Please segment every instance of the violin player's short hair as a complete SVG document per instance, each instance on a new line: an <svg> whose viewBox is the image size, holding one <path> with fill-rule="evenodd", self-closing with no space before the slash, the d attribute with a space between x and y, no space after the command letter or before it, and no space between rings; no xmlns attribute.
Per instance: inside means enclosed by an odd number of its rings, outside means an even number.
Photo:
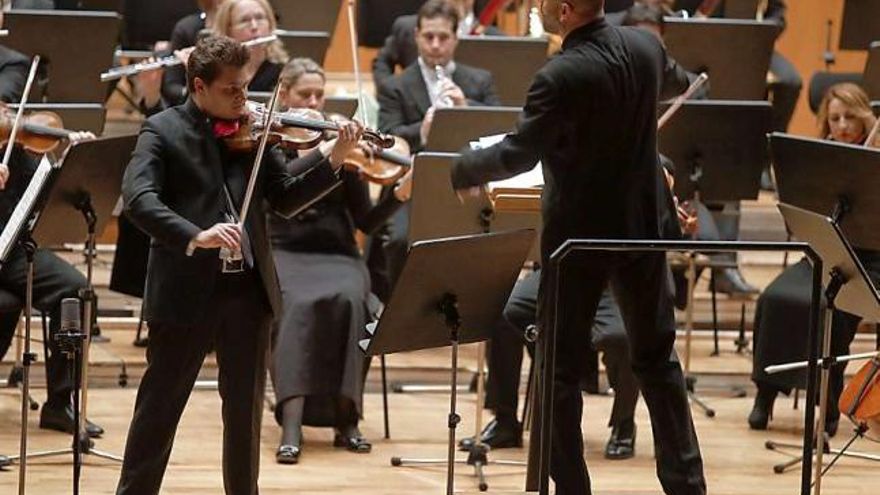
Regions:
<svg viewBox="0 0 880 495"><path fill-rule="evenodd" d="M417 16L417 28L421 29L423 19L447 18L452 24L452 29L453 33L457 32L460 19L459 12L456 6L452 4L449 0L427 0L419 10Z"/></svg>
<svg viewBox="0 0 880 495"><path fill-rule="evenodd" d="M223 67L229 66L240 69L248 63L250 56L248 48L229 37L218 35L209 35L199 41L189 57L186 69L187 75L187 87L190 94L194 91L194 81L197 76L208 84L212 83L219 75Z"/></svg>

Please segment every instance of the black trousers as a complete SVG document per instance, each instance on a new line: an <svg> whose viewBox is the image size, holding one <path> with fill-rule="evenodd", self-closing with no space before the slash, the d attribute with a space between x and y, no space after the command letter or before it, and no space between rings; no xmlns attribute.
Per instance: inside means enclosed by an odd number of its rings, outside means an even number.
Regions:
<svg viewBox="0 0 880 495"><path fill-rule="evenodd" d="M584 447L580 428L583 404L579 384L584 362L581 353L584 329L591 327L603 292L609 283L620 309L629 339L633 369L651 416L658 477L665 493L677 495L704 495L706 491L701 455L690 411L683 373L674 350L675 328L672 297L665 254L661 253L635 255L618 253L580 253L571 257L558 281L558 314L551 305L557 285L550 271L542 274L539 320L545 329L557 322L554 409L551 462L551 474L556 483L557 493L567 495L591 494L590 480L583 455Z"/></svg>
<svg viewBox="0 0 880 495"><path fill-rule="evenodd" d="M117 491L119 495L158 495L171 451L178 423L207 352L212 344L216 350L219 370L219 392L222 399L223 441L223 478L226 495L257 495L258 488L260 432L271 320L271 311L258 275L249 270L243 274L220 274L209 306L216 309L202 323L194 326L182 326L166 323L151 323L147 359L148 365L140 385L125 450L125 457Z"/></svg>
<svg viewBox="0 0 880 495"><path fill-rule="evenodd" d="M33 300L35 308L48 314L49 318L49 327L47 347L48 355L45 362L47 382L47 404L56 407L63 407L69 403L73 383L67 358L61 352L57 343L53 337L60 329L60 312L61 302L64 298L77 297L80 290L88 284L85 277L75 268L49 250L39 249L35 252L34 265ZM24 300L26 291L27 263L25 252L18 246L10 254L5 265L0 272L0 289L10 292ZM21 312L0 315L0 360L10 347Z"/></svg>
<svg viewBox="0 0 880 495"><path fill-rule="evenodd" d="M500 421L515 421L518 408L520 374L523 356L523 335L527 327L536 323L540 271L528 275L515 285L504 311L504 319L495 330L488 349L489 374L487 380L487 394L486 407L493 410ZM633 419L639 393L637 383L631 368L628 340L620 312L610 292L606 290L602 295L591 330L589 342L585 338L582 346L584 354L589 354L591 349L602 352L609 382L614 391L614 401L608 426L614 426ZM528 346L531 354L533 346Z"/></svg>

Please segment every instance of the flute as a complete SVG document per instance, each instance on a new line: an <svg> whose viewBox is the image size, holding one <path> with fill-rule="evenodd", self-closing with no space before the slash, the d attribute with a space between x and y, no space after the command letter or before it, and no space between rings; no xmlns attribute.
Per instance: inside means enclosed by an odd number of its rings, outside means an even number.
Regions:
<svg viewBox="0 0 880 495"><path fill-rule="evenodd" d="M171 55L147 62L142 62L125 66L115 67L101 74L100 78L102 82L112 81L131 76L148 71L182 64L182 62L176 55ZM242 43L243 46L250 47L266 44L278 40L277 36L273 34L269 36L257 38Z"/></svg>

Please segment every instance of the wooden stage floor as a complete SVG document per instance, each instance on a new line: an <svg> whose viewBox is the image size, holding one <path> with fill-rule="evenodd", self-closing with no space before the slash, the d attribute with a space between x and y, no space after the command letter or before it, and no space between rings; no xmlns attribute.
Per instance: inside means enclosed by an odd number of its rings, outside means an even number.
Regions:
<svg viewBox="0 0 880 495"><path fill-rule="evenodd" d="M375 444L372 454L360 455L332 449L330 430L306 428L304 453L299 466L279 466L273 460L280 432L268 410L264 418L263 433L261 494L375 494L444 493L445 474L442 468L390 467L389 458L394 455L409 457L444 457L445 448L447 398L440 394L391 395L391 440L382 440L381 395L373 393L366 394L364 432ZM780 475L772 474L772 465L785 459L783 455L763 449L766 438L797 443L801 411L793 411L789 400L779 400L770 432L750 432L744 422L752 401L748 398L728 398L717 395L710 397L719 414L713 419L694 414L703 450L710 493L718 495L798 494L799 470ZM173 494L222 494L220 462L221 433L218 395L212 391L195 391L184 416L162 493ZM612 402L609 397L589 396L586 400L584 428L587 445L586 453L597 494L638 494L661 493L654 474L652 445L646 410L640 404L638 416L637 458L626 461L606 461L601 453L608 432L604 425ZM135 389L98 388L91 393L92 419L106 427L107 435L96 444L101 450L121 453L135 395ZM871 493L866 487L880 485L879 466L863 460L842 460L825 481L826 493L838 495ZM27 493L44 495L70 493L71 471L70 458L57 458L29 463ZM88 457L83 472L82 493L113 494L120 467L115 463ZM12 390L0 392L0 453L18 452L18 395ZM488 467L491 490L514 490L522 489L524 467ZM30 415L30 442L33 450L64 448L68 443L65 436L37 429L37 415ZM462 399L463 435L472 428L475 396L467 393ZM0 493L15 493L18 476L16 466L0 474ZM456 480L459 491L476 492L470 468L460 466ZM500 459L524 459L525 449L492 451L490 457ZM880 445L864 441L857 442L858 449L880 454ZM833 445L840 446L847 431L843 426Z"/></svg>

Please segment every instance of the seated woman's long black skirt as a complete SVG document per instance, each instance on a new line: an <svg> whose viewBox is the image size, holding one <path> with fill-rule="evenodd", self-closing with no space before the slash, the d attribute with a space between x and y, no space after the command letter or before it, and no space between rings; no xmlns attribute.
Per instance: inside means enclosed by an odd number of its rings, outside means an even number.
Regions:
<svg viewBox="0 0 880 495"><path fill-rule="evenodd" d="M275 248L274 255L283 297L284 309L273 338L272 377L277 401L276 418L280 423L283 404L286 400L300 396L306 396L303 424L313 426L338 426L355 422L362 413L362 400L366 360L357 343L364 336L366 323L372 318L367 304L370 296L369 276L364 262L359 258L344 255L292 252ZM353 407L340 408L358 416L338 419L339 401L349 401Z"/></svg>

